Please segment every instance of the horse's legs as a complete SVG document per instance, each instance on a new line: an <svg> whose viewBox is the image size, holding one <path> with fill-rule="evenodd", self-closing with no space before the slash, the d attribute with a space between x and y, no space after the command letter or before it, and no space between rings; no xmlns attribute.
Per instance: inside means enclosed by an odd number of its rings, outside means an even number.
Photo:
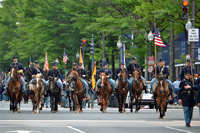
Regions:
<svg viewBox="0 0 200 133"><path fill-rule="evenodd" d="M50 96L50 101L51 113L53 113L53 96Z"/></svg>
<svg viewBox="0 0 200 133"><path fill-rule="evenodd" d="M159 110L160 116L159 114L159 118L162 118L162 114L161 103L162 105L160 97L157 97L157 102Z"/></svg>
<svg viewBox="0 0 200 133"><path fill-rule="evenodd" d="M154 95L154 101L155 105L156 113L158 112L158 105L156 99L157 99L157 95L155 93Z"/></svg>
<svg viewBox="0 0 200 133"><path fill-rule="evenodd" d="M82 113L83 112L82 107L83 103L82 105L83 97L80 97L79 101L80 109L80 113Z"/></svg>
<svg viewBox="0 0 200 133"><path fill-rule="evenodd" d="M119 103L119 112L122 113L122 95L121 94L117 94L119 95L118 99Z"/></svg>
<svg viewBox="0 0 200 133"><path fill-rule="evenodd" d="M75 99L76 103L77 113L79 113L79 107L78 96L76 94Z"/></svg>
<svg viewBox="0 0 200 133"><path fill-rule="evenodd" d="M42 107L44 107L43 98L43 93L40 93L41 103L41 108L40 106L39 110L42 110Z"/></svg>
<svg viewBox="0 0 200 133"><path fill-rule="evenodd" d="M127 93L125 93L123 99L123 103L124 109L123 111L125 114L126 110L125 109L126 105L126 101Z"/></svg>
<svg viewBox="0 0 200 133"><path fill-rule="evenodd" d="M169 97L163 99L163 119L166 119L165 114L165 113L167 109L167 100L168 98Z"/></svg>
<svg viewBox="0 0 200 133"><path fill-rule="evenodd" d="M135 113L138 113L138 97L137 95L135 102L136 108Z"/></svg>
<svg viewBox="0 0 200 133"><path fill-rule="evenodd" d="M37 95L36 100L37 105L36 108L36 113L39 113L39 96L40 95L36 94Z"/></svg>
<svg viewBox="0 0 200 133"><path fill-rule="evenodd" d="M131 106L130 104L131 108L130 112L131 111L132 114L133 110L133 100L134 100L132 96L131 98Z"/></svg>
<svg viewBox="0 0 200 133"><path fill-rule="evenodd" d="M100 98L101 106L100 111L103 111L103 97L101 95Z"/></svg>
<svg viewBox="0 0 200 133"><path fill-rule="evenodd" d="M20 108L20 101L18 101L18 113L21 113Z"/></svg>

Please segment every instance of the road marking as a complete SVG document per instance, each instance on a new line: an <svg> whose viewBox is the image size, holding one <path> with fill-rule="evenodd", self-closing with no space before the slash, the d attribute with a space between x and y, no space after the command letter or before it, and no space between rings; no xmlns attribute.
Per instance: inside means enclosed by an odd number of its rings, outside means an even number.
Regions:
<svg viewBox="0 0 200 133"><path fill-rule="evenodd" d="M29 133L34 132L41 133L37 131L30 131L20 130L16 130L14 131L6 131L9 132L13 132L17 133L15 132L20 133Z"/></svg>
<svg viewBox="0 0 200 133"><path fill-rule="evenodd" d="M165 126L165 128L166 128L178 131L183 132L190 133L194 133L189 131L188 131L175 128Z"/></svg>
<svg viewBox="0 0 200 133"><path fill-rule="evenodd" d="M87 133L85 132L80 130L72 127L70 126L66 126L69 128L78 132L83 133Z"/></svg>

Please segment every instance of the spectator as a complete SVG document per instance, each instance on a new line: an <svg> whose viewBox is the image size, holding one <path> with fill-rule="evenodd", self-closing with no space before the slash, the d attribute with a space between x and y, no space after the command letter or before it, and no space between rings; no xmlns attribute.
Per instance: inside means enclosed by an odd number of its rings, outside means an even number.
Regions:
<svg viewBox="0 0 200 133"><path fill-rule="evenodd" d="M94 93L92 87L92 79L90 76L89 83L89 90L88 91L90 98L88 102L88 108L90 108L90 103L91 105L91 109L93 109L94 105Z"/></svg>
<svg viewBox="0 0 200 133"><path fill-rule="evenodd" d="M3 97L2 91L3 92L4 91L4 87L1 81L0 83L0 101L2 101Z"/></svg>
<svg viewBox="0 0 200 133"><path fill-rule="evenodd" d="M179 88L180 82L182 81L178 80L180 79L176 77L174 82L173 83L174 93L177 95ZM174 97L173 101L174 99L174 104L177 105L178 103L177 96L175 97Z"/></svg>

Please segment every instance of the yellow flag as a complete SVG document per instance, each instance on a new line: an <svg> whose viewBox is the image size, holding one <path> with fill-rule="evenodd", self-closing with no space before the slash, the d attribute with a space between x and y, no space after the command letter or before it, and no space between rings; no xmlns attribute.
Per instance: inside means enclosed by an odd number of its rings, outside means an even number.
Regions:
<svg viewBox="0 0 200 133"><path fill-rule="evenodd" d="M95 81L96 69L96 61L93 69L92 78L92 88L94 91L95 87L96 81Z"/></svg>
<svg viewBox="0 0 200 133"><path fill-rule="evenodd" d="M83 70L84 69L83 58L82 60L81 48L80 50L80 54L79 63L82 63Z"/></svg>

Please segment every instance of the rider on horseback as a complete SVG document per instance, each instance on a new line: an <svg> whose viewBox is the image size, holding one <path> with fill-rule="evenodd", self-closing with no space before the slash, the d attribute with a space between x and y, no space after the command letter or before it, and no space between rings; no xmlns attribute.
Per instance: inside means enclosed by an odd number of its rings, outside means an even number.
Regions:
<svg viewBox="0 0 200 133"><path fill-rule="evenodd" d="M35 82L35 77L33 75L42 74L43 74L43 70L40 66L39 61L35 60L35 62L34 67L31 67L32 72L32 77L33 77L31 81L30 80L30 84L34 84ZM44 90L44 95L47 95L47 89L46 91L47 87L47 83L42 77L41 79L44 86L45 92Z"/></svg>
<svg viewBox="0 0 200 133"><path fill-rule="evenodd" d="M52 64L52 69L50 69L48 73L48 78L49 76L54 78L57 82L57 83L61 90L61 96L63 96L63 85L60 79L60 71L57 66L57 62L54 61ZM49 81L49 79L47 82L48 85Z"/></svg>
<svg viewBox="0 0 200 133"><path fill-rule="evenodd" d="M188 72L192 75L191 70L191 66L190 59L187 59L186 62L186 66L184 66L182 70L180 75L180 79L183 80L184 78L185 73ZM193 69L192 67L193 73L194 75L195 72L194 67Z"/></svg>
<svg viewBox="0 0 200 133"><path fill-rule="evenodd" d="M10 65L14 66L12 67L17 66L18 70L18 73L21 75L22 75L23 71L24 73L24 68L22 64L18 62L18 60L17 56L14 56L13 59L13 63ZM11 79L10 76L6 82L6 84L5 88L6 88L4 92L2 93L5 95L9 95L8 92L8 86L10 82ZM22 93L26 93L25 84L25 82L23 76L21 76L21 77L22 83ZM8 75L10 75L10 71L11 67L9 65L8 71Z"/></svg>
<svg viewBox="0 0 200 133"><path fill-rule="evenodd" d="M86 99L88 96L88 84L85 79L87 75L87 73L83 68L82 63L78 63L78 67L77 71L79 75L79 76L81 79L81 80L85 85L86 92L85 95Z"/></svg>
<svg viewBox="0 0 200 133"><path fill-rule="evenodd" d="M97 74L99 78L101 72L106 73L107 71L107 79L110 84L111 84L114 94L115 92L115 82L112 78L112 72L108 67L109 64L106 62L103 64L104 68L101 68L98 72ZM99 79L96 84L96 94L98 95L100 92L100 79Z"/></svg>
<svg viewBox="0 0 200 133"><path fill-rule="evenodd" d="M117 81L116 79L116 83L115 87L117 90L119 83L119 78L121 73L120 72L122 68L122 70L125 69L125 63L123 62L121 62L121 67L120 67L117 69L116 70L115 74ZM131 84L130 80L128 78L128 71L126 72L127 74L127 81L129 85L129 89L130 91Z"/></svg>
<svg viewBox="0 0 200 133"><path fill-rule="evenodd" d="M141 64L137 63L137 61L135 57L132 58L132 63L129 64L127 68L128 70L129 75L130 79L129 77L129 81L131 84L132 87L132 83L134 79L132 73L133 75L134 70L136 69L140 70L140 65ZM146 81L142 75L141 77L143 84L144 88L143 86L143 90L145 90L145 93L149 93L148 89L147 91L147 86Z"/></svg>
<svg viewBox="0 0 200 133"><path fill-rule="evenodd" d="M160 74L165 76L165 81L169 83L169 85L170 93L172 97L176 97L176 95L173 91L173 86L172 82L168 79L169 74L169 70L167 66L166 68L165 64L164 66L165 62L161 57L158 61L159 62L159 66L156 66L156 72L158 76ZM151 81L151 87L150 92L153 93L155 92L155 90L152 92L153 85L155 84L155 76ZM156 89L157 84L157 82L155 87Z"/></svg>

